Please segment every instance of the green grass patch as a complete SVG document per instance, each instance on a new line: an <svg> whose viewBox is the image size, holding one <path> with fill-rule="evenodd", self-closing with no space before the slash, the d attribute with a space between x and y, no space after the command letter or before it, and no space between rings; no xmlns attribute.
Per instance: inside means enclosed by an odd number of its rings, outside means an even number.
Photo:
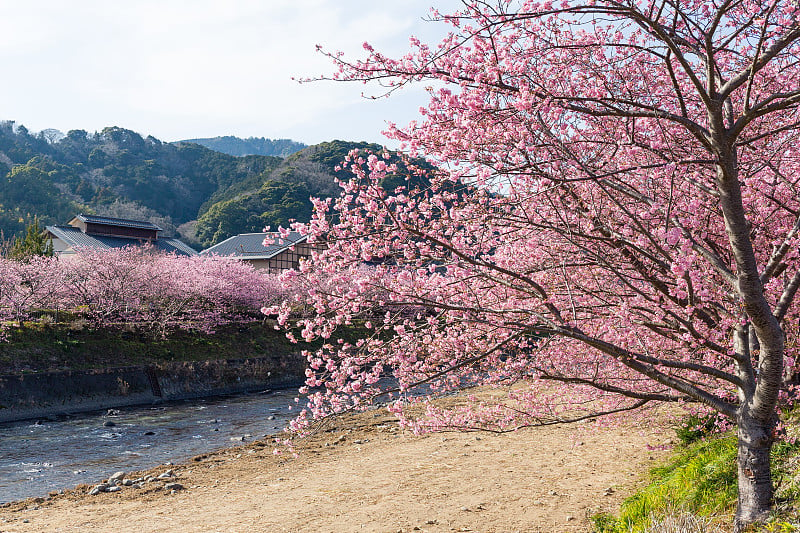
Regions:
<svg viewBox="0 0 800 533"><path fill-rule="evenodd" d="M672 509L682 509L703 516L728 512L736 503L736 440L734 436L725 436L696 442L680 451L667 463L651 470L649 484L624 502L618 517L604 515L594 518L595 530L602 533L643 532L653 517L663 516Z"/></svg>
<svg viewBox="0 0 800 533"><path fill-rule="evenodd" d="M649 484L622 503L619 515L601 514L592 517L595 530L600 533L640 533L645 531L654 519L660 519L676 512L687 513L701 517L716 518L722 523L731 523L737 497L737 441L735 435L727 434L697 441L677 451L668 462L651 470ZM778 485L777 496L785 501L795 501L800 494L800 478L795 479L800 445L780 442L773 447L772 454L773 477Z"/></svg>

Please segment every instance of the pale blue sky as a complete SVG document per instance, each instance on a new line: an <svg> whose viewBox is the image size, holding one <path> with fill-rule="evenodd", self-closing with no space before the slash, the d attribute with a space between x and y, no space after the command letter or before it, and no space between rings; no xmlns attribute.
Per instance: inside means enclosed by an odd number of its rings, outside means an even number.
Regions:
<svg viewBox="0 0 800 533"><path fill-rule="evenodd" d="M311 144L333 139L385 141L380 133L388 120L403 124L416 117L425 99L421 88L378 102L361 99L364 85L323 82L300 85L290 79L333 72L333 66L315 51L315 44L363 57L362 43L367 40L379 50L397 55L408 50L408 36L415 35L426 41L436 40L447 29L440 23L424 22L432 5L447 13L461 5L457 0L132 0L125 2L102 0L0 0L0 120L14 120L35 132L45 128L98 130L113 124L167 141L224 135L289 138Z"/></svg>

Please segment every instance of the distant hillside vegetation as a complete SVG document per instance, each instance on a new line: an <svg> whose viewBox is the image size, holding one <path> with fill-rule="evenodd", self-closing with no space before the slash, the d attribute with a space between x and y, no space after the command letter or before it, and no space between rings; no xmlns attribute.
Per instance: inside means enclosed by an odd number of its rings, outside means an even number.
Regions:
<svg viewBox="0 0 800 533"><path fill-rule="evenodd" d="M194 143L199 144L213 150L235 156L258 155L286 157L306 147L306 144L287 139L280 139L274 140L265 138L251 137L243 139L233 136L218 136L220 137L188 139L177 142Z"/></svg>
<svg viewBox="0 0 800 533"><path fill-rule="evenodd" d="M277 167L283 160L277 157L261 156L236 157L190 143L176 144L164 143L152 136L144 137L135 132L117 127L108 127L99 132L90 133L83 130L71 130L65 135L56 135L52 129L34 135L24 127L11 121L1 121L0 126L0 229L7 238L20 233L35 215L45 224L64 223L76 213L81 212L150 220L173 232L180 225L196 219L201 206L213 195Z"/></svg>
<svg viewBox="0 0 800 533"><path fill-rule="evenodd" d="M335 179L349 179L350 175L347 171L335 169L352 149L380 152L383 148L377 144L336 140L308 147L288 157L279 165L264 175L265 179L261 183L245 182L214 195L208 203L202 207L196 226L196 239L205 247L215 244L234 234L262 231L266 227L288 226L291 221L309 221L312 213L311 197L325 198L337 196L342 192ZM405 184L405 177L391 175L384 178L384 185L392 188ZM389 161L400 163L400 159L394 154Z"/></svg>
<svg viewBox="0 0 800 533"><path fill-rule="evenodd" d="M310 198L338 196L341 190L334 179L349 179L348 172L334 169L352 149L381 151L380 145L358 142L334 141L307 147L286 157L257 155L233 156L190 142L168 143L118 127L108 127L99 132L72 130L64 134L54 130L33 133L11 121L0 121L0 229L6 239L23 233L25 226L38 217L42 224L61 224L80 212L152 221L165 229L165 235L177 235L199 250L239 233L260 231L266 226L286 226L293 221L308 222L312 213ZM384 184L390 188L405 184L405 176L387 176ZM393 153L392 161L400 161Z"/></svg>

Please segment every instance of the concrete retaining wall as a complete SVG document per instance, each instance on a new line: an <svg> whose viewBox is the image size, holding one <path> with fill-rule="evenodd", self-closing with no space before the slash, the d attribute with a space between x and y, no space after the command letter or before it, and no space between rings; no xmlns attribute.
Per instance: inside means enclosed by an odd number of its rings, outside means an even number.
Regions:
<svg viewBox="0 0 800 533"><path fill-rule="evenodd" d="M159 403L164 401L188 399L285 387L300 383L304 378L305 361L299 353L259 358L159 364L154 366L78 371L67 371L14 375L0 375L0 422L13 421L127 406Z"/></svg>

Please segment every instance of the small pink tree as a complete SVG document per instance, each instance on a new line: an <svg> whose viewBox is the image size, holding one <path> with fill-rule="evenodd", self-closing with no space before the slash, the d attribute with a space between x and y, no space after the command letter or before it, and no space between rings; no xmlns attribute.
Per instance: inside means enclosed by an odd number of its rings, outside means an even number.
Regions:
<svg viewBox="0 0 800 533"><path fill-rule="evenodd" d="M34 256L24 261L19 261L0 258L0 332L12 326L14 321L20 328L25 320L29 319L34 311L59 308L65 296L64 280L57 261L53 257Z"/></svg>
<svg viewBox="0 0 800 533"><path fill-rule="evenodd" d="M82 249L74 260L59 263L63 277L67 298L72 307L78 310L97 328L116 326L136 320L141 304L140 299L144 288L149 281L148 264L151 256L145 251L137 247L127 247L120 249L103 250L89 249Z"/></svg>
<svg viewBox="0 0 800 533"><path fill-rule="evenodd" d="M42 279L61 280L58 284L61 305L76 310L91 321L95 328L106 328L130 325L163 336L178 328L209 332L224 324L261 319L260 309L265 303L283 299L283 289L275 276L260 272L244 262L212 257L191 257L160 253L145 247L127 247L120 249L102 250L82 249L76 258L67 262L52 261L41 266ZM11 284L19 292L18 275ZM23 309L29 302L18 302ZM23 266L17 266L15 273Z"/></svg>
<svg viewBox="0 0 800 533"><path fill-rule="evenodd" d="M83 249L71 260L63 261L53 257L32 257L24 262L0 258L0 332L31 317L34 311L53 309L69 310L89 320L93 327L100 329L133 327L163 336L177 329L188 329L210 333L219 326L234 323L251 322L263 319L262 306L278 304L291 294L303 301L295 286L288 290L278 275L256 270L247 263L223 258L198 256L191 257L160 253L151 248L132 246L110 250Z"/></svg>
<svg viewBox="0 0 800 533"><path fill-rule="evenodd" d="M422 387L443 391L479 383L518 384L500 407L478 405L451 413L431 409L428 424L504 430L545 420L579 418L586 405L603 414L664 402L698 402L739 426L739 500L735 522L738 530L759 519L771 508L772 486L769 462L784 371L796 355L796 293L800 283L799 137L800 12L796 1L562 1L465 2L460 12L432 17L453 26L452 33L434 48L412 39L412 52L397 60L366 47L368 58L353 62L331 53L340 70L334 79L381 82L388 93L411 83L429 83L430 101L420 121L388 132L414 156L425 156L441 168L427 188L380 189L379 180L393 169L381 155L353 153L347 164L355 176L335 203L320 202L309 230L313 239L326 234L330 248L304 269L309 283L350 272L353 283L314 292L317 315L303 321L306 337L329 337L337 327L361 316L376 333L354 345L327 345L309 357L310 414L321 416L367 402L385 391L381 377L392 375L402 396ZM383 257L371 275L364 275L362 262Z"/></svg>
<svg viewBox="0 0 800 533"><path fill-rule="evenodd" d="M34 256L24 261L2 260L6 269L10 270L7 281L13 281L13 289L6 294L12 296L4 302L13 311L15 318L21 327L23 320L30 318L32 311L59 309L66 295L65 291L63 271L55 257Z"/></svg>
<svg viewBox="0 0 800 533"><path fill-rule="evenodd" d="M179 257L168 255L160 255L150 259L151 280L144 289L141 310L141 320L163 335L174 327L210 332L220 325L241 322L250 322L261 318L260 309L267 302L282 295L274 276L256 270L245 262L216 257Z"/></svg>

